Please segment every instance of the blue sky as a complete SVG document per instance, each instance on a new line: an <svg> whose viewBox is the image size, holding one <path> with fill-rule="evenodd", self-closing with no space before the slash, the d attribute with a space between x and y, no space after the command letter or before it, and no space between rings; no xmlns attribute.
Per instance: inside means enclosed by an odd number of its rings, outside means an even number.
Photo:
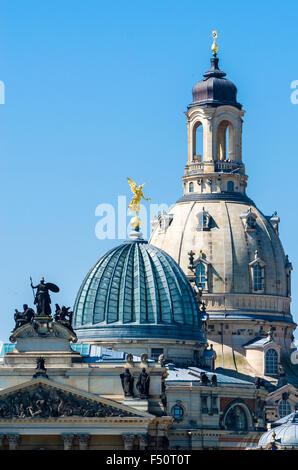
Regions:
<svg viewBox="0 0 298 470"><path fill-rule="evenodd" d="M280 234L285 250L293 264L293 313L297 322L298 291L297 198L297 140L298 106L290 103L291 82L298 79L297 51L298 47L297 25L298 3L293 1L264 1L260 2L218 1L207 2L189 0L113 1L10 1L2 0L0 20L0 78L5 84L5 104L0 106L0 188L1 232L0 307L1 311L0 340L7 340L13 325L13 311L33 299L29 283L30 274L36 283L41 275L60 286L61 292L53 297L53 303L73 305L76 293L86 272L101 254L120 241L99 241L95 236L95 207L102 202L116 204L118 194L130 196L126 175L140 183L146 181L146 189L153 202L174 203L182 193L181 178L187 156L187 138L184 112L191 101L191 88L209 67L211 31L217 28L220 65L238 87L238 98L246 111L243 138L243 157L249 177L248 194L265 214L272 214L276 209L281 219Z"/></svg>

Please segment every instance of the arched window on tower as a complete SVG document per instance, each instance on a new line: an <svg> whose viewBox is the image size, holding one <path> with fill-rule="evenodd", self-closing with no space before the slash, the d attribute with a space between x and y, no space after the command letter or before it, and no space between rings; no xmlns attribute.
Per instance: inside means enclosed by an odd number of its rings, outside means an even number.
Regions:
<svg viewBox="0 0 298 470"><path fill-rule="evenodd" d="M194 191L194 184L195 183L191 182L189 184L189 193L195 192Z"/></svg>
<svg viewBox="0 0 298 470"><path fill-rule="evenodd" d="M219 123L218 129L218 160L225 161L225 160L232 161L234 160L234 130L232 124L228 121L224 120Z"/></svg>
<svg viewBox="0 0 298 470"><path fill-rule="evenodd" d="M265 353L265 374L274 375L278 374L278 354L275 349L271 348L272 349L268 349Z"/></svg>
<svg viewBox="0 0 298 470"><path fill-rule="evenodd" d="M203 262L199 262L196 268L196 285L204 290L208 289L207 288L207 277L206 266Z"/></svg>
<svg viewBox="0 0 298 470"><path fill-rule="evenodd" d="M203 126L201 122L196 122L193 127L193 161L196 162L202 162L203 160Z"/></svg>

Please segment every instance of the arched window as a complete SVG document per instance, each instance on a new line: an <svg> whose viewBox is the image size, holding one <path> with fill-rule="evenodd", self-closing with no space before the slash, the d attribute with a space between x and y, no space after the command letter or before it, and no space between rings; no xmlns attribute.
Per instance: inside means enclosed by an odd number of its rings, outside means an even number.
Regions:
<svg viewBox="0 0 298 470"><path fill-rule="evenodd" d="M189 191L190 193L194 192L194 184L195 183L191 182L189 184Z"/></svg>
<svg viewBox="0 0 298 470"><path fill-rule="evenodd" d="M206 266L204 263L200 262L199 262L196 268L196 281L195 281L197 286L202 288L203 289L207 289L207 283Z"/></svg>
<svg viewBox="0 0 298 470"><path fill-rule="evenodd" d="M203 161L203 127L201 123L202 122L196 122L193 128L193 160L195 161L199 161L199 162Z"/></svg>
<svg viewBox="0 0 298 470"><path fill-rule="evenodd" d="M263 291L264 289L264 284L263 279L264 281L263 271L263 267L259 264L255 264L252 269L253 269L253 290L256 291Z"/></svg>
<svg viewBox="0 0 298 470"><path fill-rule="evenodd" d="M285 416L286 416L291 413L291 406L288 400L280 400L278 404L278 413L280 418L282 418Z"/></svg>
<svg viewBox="0 0 298 470"><path fill-rule="evenodd" d="M225 428L229 430L238 431L247 431L248 429L248 422L246 414L242 406L236 405L235 404L228 412L225 419Z"/></svg>
<svg viewBox="0 0 298 470"><path fill-rule="evenodd" d="M175 420L180 421L178 420L182 420L184 414L184 410L183 409L180 405L177 404L173 406L171 411L172 415L173 416Z"/></svg>
<svg viewBox="0 0 298 470"><path fill-rule="evenodd" d="M232 124L228 121L225 120L219 123L218 130L218 159L223 161L227 160L232 161L234 160L234 148L233 150L234 142L234 130Z"/></svg>
<svg viewBox="0 0 298 470"><path fill-rule="evenodd" d="M232 181L228 181L227 184L227 191L230 192L234 192L234 182Z"/></svg>
<svg viewBox="0 0 298 470"><path fill-rule="evenodd" d="M275 349L271 349L273 348L269 349L268 349L265 354L265 374L277 374L278 372L278 354Z"/></svg>

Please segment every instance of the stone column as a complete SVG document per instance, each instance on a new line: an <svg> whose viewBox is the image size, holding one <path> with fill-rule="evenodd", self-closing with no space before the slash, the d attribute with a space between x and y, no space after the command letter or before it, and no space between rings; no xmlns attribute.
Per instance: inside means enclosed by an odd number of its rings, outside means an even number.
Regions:
<svg viewBox="0 0 298 470"><path fill-rule="evenodd" d="M74 437L74 434L62 434L62 438L64 442L64 450L71 450L72 448L73 441Z"/></svg>
<svg viewBox="0 0 298 470"><path fill-rule="evenodd" d="M123 434L122 436L124 443L124 449L127 450L133 450L133 447L135 436L134 434Z"/></svg>
<svg viewBox="0 0 298 470"><path fill-rule="evenodd" d="M139 449L142 450L146 450L146 449L148 445L148 435L146 434L140 434L136 437L138 437L139 443Z"/></svg>
<svg viewBox="0 0 298 470"><path fill-rule="evenodd" d="M7 437L9 446L9 450L16 450L19 442L20 437L19 434L7 434Z"/></svg>
<svg viewBox="0 0 298 470"><path fill-rule="evenodd" d="M88 434L78 434L79 449L82 450L88 450L88 446L90 438L90 435Z"/></svg>

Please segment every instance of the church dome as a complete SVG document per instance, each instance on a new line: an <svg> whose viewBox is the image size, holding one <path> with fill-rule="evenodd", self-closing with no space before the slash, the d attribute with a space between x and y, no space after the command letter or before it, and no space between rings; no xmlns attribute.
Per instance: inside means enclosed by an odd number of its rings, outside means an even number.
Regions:
<svg viewBox="0 0 298 470"><path fill-rule="evenodd" d="M298 411L284 418L285 423L268 431L262 435L257 446L262 449L267 448L272 448L275 450L281 447L292 448L298 448Z"/></svg>
<svg viewBox="0 0 298 470"><path fill-rule="evenodd" d="M180 266L191 281L203 287L203 297L207 304L207 309L210 319L219 320L253 320L289 323L293 324L290 308L289 271L291 267L285 254L277 232L272 223L272 217L263 215L248 196L235 193L196 194L194 193L183 196L169 211L171 223L166 229L162 229L162 216L153 228L150 243L168 252ZM190 252L192 252L193 266L190 262Z"/></svg>
<svg viewBox="0 0 298 470"><path fill-rule="evenodd" d="M216 107L225 105L229 105L240 109L243 107L237 101L237 88L231 81L225 78L226 74L218 68L219 59L216 57L211 57L211 69L203 75L205 77L193 87L193 103L189 106L207 106Z"/></svg>
<svg viewBox="0 0 298 470"><path fill-rule="evenodd" d="M164 251L149 244L144 239L130 240L109 251L99 259L88 273L79 290L75 303L73 325L79 338L91 340L147 338L154 339L191 340L199 342L205 342L201 327L200 313L197 306L194 292L186 276L174 260Z"/></svg>

